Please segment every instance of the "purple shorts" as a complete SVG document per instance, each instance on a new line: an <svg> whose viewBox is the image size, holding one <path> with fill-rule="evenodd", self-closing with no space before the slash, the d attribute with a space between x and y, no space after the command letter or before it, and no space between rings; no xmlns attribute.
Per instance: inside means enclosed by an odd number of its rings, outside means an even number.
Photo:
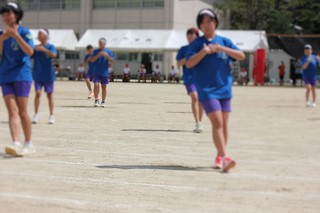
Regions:
<svg viewBox="0 0 320 213"><path fill-rule="evenodd" d="M46 92L47 93L53 93L54 91L54 82L49 82L35 81L35 90L37 91L41 91L44 86L45 93Z"/></svg>
<svg viewBox="0 0 320 213"><path fill-rule="evenodd" d="M308 78L306 77L302 80L304 80L305 85L311 85L312 87L316 87L317 83L317 78L316 77L314 78Z"/></svg>
<svg viewBox="0 0 320 213"><path fill-rule="evenodd" d="M32 84L32 82L13 82L15 83L11 83L3 84L1 85L2 91L4 97L8 95L14 95L17 97L29 97L30 92Z"/></svg>
<svg viewBox="0 0 320 213"><path fill-rule="evenodd" d="M218 111L227 112L231 112L231 99L212 99L205 101L201 102L202 105L207 114L211 113L212 112Z"/></svg>
<svg viewBox="0 0 320 213"><path fill-rule="evenodd" d="M103 85L107 85L109 82L109 78L107 77L102 77L96 76L94 77L93 78L93 82L96 83L101 83Z"/></svg>
<svg viewBox="0 0 320 213"><path fill-rule="evenodd" d="M188 94L193 93L197 91L196 86L193 84L187 84L189 85L185 85L186 89Z"/></svg>
<svg viewBox="0 0 320 213"><path fill-rule="evenodd" d="M88 73L86 75L86 79L90 81L93 81L93 75Z"/></svg>

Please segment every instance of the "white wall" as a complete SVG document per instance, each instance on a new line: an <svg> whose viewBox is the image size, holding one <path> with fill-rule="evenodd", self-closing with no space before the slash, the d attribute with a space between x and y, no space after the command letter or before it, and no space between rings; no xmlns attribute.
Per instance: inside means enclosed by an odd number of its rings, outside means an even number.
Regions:
<svg viewBox="0 0 320 213"><path fill-rule="evenodd" d="M267 57L267 61L270 65L269 72L270 80L273 79L277 81L279 81L279 72L278 68L280 65L282 60L283 61L284 61L286 67L285 72L285 81L289 81L290 79L290 60L292 57L290 56L282 50L270 50L270 51Z"/></svg>

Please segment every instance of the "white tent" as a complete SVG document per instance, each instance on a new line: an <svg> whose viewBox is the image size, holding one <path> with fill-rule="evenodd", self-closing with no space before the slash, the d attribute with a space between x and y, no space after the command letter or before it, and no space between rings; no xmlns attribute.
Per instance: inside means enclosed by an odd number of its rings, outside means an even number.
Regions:
<svg viewBox="0 0 320 213"><path fill-rule="evenodd" d="M72 51L76 49L75 48L78 42L78 40L73 30L53 29L49 29L50 43L54 44L58 50L68 50ZM39 30L37 29L30 29L31 33L34 39L34 41L36 45L39 44L38 37Z"/></svg>
<svg viewBox="0 0 320 213"><path fill-rule="evenodd" d="M177 51L182 46L187 44L186 35L186 30L87 30L76 46L79 50L83 49L90 44L97 47L99 38L103 37L107 39L107 45L111 50L128 51L151 51L155 52L162 51ZM241 31L223 30L219 30L217 34L230 38L241 50L248 52L252 52L259 48L269 48L265 31Z"/></svg>

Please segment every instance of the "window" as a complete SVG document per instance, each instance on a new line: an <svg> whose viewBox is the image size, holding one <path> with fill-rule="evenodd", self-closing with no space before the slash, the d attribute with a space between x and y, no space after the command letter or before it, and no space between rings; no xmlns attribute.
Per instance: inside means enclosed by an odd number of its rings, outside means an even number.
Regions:
<svg viewBox="0 0 320 213"><path fill-rule="evenodd" d="M65 54L65 59L68 60L79 60L80 56L79 52L66 51Z"/></svg>
<svg viewBox="0 0 320 213"><path fill-rule="evenodd" d="M38 10L39 2L39 0L22 0L20 1L21 7L25 10Z"/></svg>
<svg viewBox="0 0 320 213"><path fill-rule="evenodd" d="M43 10L50 10L61 9L61 0L41 0L40 5L40 9Z"/></svg>
<svg viewBox="0 0 320 213"><path fill-rule="evenodd" d="M131 62L135 62L140 61L139 54L140 53L129 53L129 61Z"/></svg>
<svg viewBox="0 0 320 213"><path fill-rule="evenodd" d="M117 4L117 0L93 0L93 7L94 9L105 8L116 8Z"/></svg>
<svg viewBox="0 0 320 213"><path fill-rule="evenodd" d="M81 4L80 0L63 0L62 8L65 9L69 10L72 9L70 10L75 9L80 9L81 5Z"/></svg>
<svg viewBox="0 0 320 213"><path fill-rule="evenodd" d="M163 61L163 54L159 53L154 53L153 56L153 61Z"/></svg>
<svg viewBox="0 0 320 213"><path fill-rule="evenodd" d="M118 0L118 2L117 7L120 8L141 8L141 0Z"/></svg>
<svg viewBox="0 0 320 213"><path fill-rule="evenodd" d="M128 61L128 53L117 53L116 56L116 60L121 61Z"/></svg>
<svg viewBox="0 0 320 213"><path fill-rule="evenodd" d="M143 8L155 8L164 7L164 0L143 0Z"/></svg>

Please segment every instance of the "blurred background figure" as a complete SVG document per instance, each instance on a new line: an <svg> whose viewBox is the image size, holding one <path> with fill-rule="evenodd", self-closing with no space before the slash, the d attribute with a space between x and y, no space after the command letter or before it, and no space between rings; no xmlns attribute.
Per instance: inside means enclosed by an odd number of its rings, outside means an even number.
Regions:
<svg viewBox="0 0 320 213"><path fill-rule="evenodd" d="M284 82L285 72L285 68L286 68L283 61L281 61L281 63L279 67L278 66L279 72L280 86L283 86Z"/></svg>
<svg viewBox="0 0 320 213"><path fill-rule="evenodd" d="M85 68L83 63L82 62L79 64L77 76L78 77L78 81L80 81L84 79L85 77Z"/></svg>
<svg viewBox="0 0 320 213"><path fill-rule="evenodd" d="M125 82L130 82L130 77L131 79L130 74L130 69L128 64L125 64L125 66L123 70L123 76L122 81Z"/></svg>

